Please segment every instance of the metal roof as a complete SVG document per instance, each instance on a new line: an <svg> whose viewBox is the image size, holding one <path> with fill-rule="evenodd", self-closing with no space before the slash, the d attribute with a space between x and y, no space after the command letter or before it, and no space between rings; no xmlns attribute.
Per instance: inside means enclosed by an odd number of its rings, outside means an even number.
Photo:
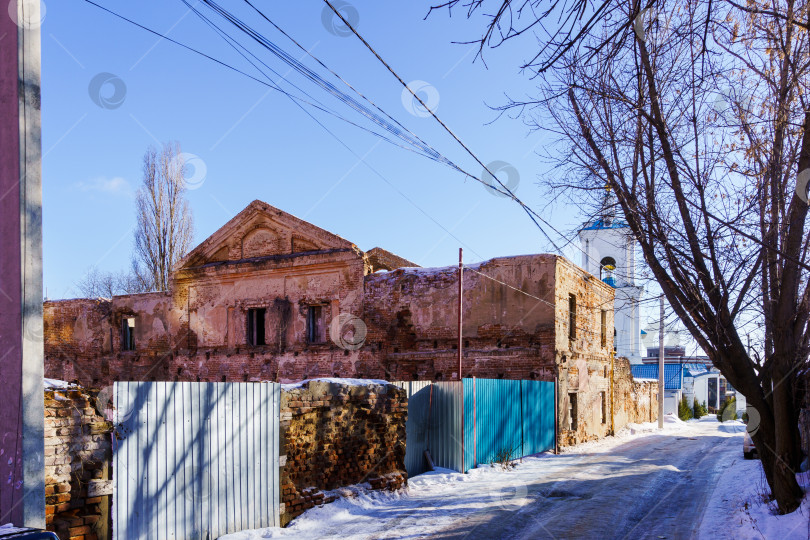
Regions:
<svg viewBox="0 0 810 540"><path fill-rule="evenodd" d="M705 364L689 363L683 364L684 368L689 376L695 377L706 374L710 372L709 368Z"/></svg>
<svg viewBox="0 0 810 540"><path fill-rule="evenodd" d="M610 229L625 228L629 227L626 221L614 219L610 220L602 218L592 221L587 223L581 230L593 230Z"/></svg>
<svg viewBox="0 0 810 540"><path fill-rule="evenodd" d="M665 364L664 374L665 384L665 389L670 390L680 390L682 385L682 364ZM634 378L647 379L658 379L659 369L657 364L637 364L631 366L632 374Z"/></svg>

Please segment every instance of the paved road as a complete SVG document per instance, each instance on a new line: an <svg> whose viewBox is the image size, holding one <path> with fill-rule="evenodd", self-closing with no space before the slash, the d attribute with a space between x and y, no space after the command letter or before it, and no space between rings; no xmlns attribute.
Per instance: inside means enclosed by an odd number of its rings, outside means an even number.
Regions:
<svg viewBox="0 0 810 540"><path fill-rule="evenodd" d="M470 516L435 534L436 538L495 539L581 538L596 539L619 539L655 538L677 539L696 538L705 505L726 463L742 451L741 437L719 435L717 430L741 430L742 426L707 424L704 428L684 436L671 435L646 437L632 440L613 449L610 453L583 455L580 460L537 482L527 482L525 491L517 492L510 498L507 493L502 504Z"/></svg>
<svg viewBox="0 0 810 540"><path fill-rule="evenodd" d="M704 508L724 467L742 458L742 425L702 422L670 426L664 432L623 439L607 439L562 455L543 455L526 459L517 467L507 472L483 466L464 474L445 472L421 475L409 480L409 489L394 493L366 493L312 509L294 520L288 528L262 530L236 535L232 539L249 540L270 537L303 539L368 540L412 540L429 538L504 539L585 538L589 539L692 538L697 536Z"/></svg>

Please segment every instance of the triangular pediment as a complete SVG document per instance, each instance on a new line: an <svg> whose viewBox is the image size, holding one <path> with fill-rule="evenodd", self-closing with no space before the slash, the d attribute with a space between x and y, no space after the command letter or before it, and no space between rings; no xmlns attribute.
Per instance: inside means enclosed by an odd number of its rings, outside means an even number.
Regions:
<svg viewBox="0 0 810 540"><path fill-rule="evenodd" d="M336 235L257 199L195 248L175 266L175 270L196 267L211 263L244 260L279 255L344 248L356 249L352 243Z"/></svg>

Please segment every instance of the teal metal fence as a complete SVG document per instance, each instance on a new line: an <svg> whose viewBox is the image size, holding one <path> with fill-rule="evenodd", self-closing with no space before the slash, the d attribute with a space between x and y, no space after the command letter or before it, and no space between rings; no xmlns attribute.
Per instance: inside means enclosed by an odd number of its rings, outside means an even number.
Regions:
<svg viewBox="0 0 810 540"><path fill-rule="evenodd" d="M406 429L406 468L410 477L415 476L428 470L424 452L428 450L436 466L464 472L480 464L491 463L506 454L515 459L554 448L554 383L528 380L474 379L450 382L407 382L393 383L407 390L409 399Z"/></svg>

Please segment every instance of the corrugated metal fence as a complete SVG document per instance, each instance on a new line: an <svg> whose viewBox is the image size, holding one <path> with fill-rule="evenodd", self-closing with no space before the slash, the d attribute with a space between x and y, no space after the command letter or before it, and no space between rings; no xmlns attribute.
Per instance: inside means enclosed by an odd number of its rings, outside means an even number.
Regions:
<svg viewBox="0 0 810 540"><path fill-rule="evenodd" d="M410 477L428 471L424 453L428 449L436 466L465 472L481 463L491 463L501 452L509 452L514 459L554 448L554 383L528 380L476 379L433 383L425 381L399 382L393 383L407 391L409 399L406 432L407 438L405 462Z"/></svg>
<svg viewBox="0 0 810 540"><path fill-rule="evenodd" d="M114 449L113 533L115 538L186 539L213 539L223 534L241 530L279 525L279 421L280 385L273 383L217 383L121 382L114 385L117 437Z"/></svg>
<svg viewBox="0 0 810 540"><path fill-rule="evenodd" d="M428 471L423 452L428 449L436 466L459 471L463 468L462 446L461 441L463 401L463 389L461 381L447 382L410 381L392 383L406 390L408 397L408 414L406 426L406 447L405 464L409 478Z"/></svg>

